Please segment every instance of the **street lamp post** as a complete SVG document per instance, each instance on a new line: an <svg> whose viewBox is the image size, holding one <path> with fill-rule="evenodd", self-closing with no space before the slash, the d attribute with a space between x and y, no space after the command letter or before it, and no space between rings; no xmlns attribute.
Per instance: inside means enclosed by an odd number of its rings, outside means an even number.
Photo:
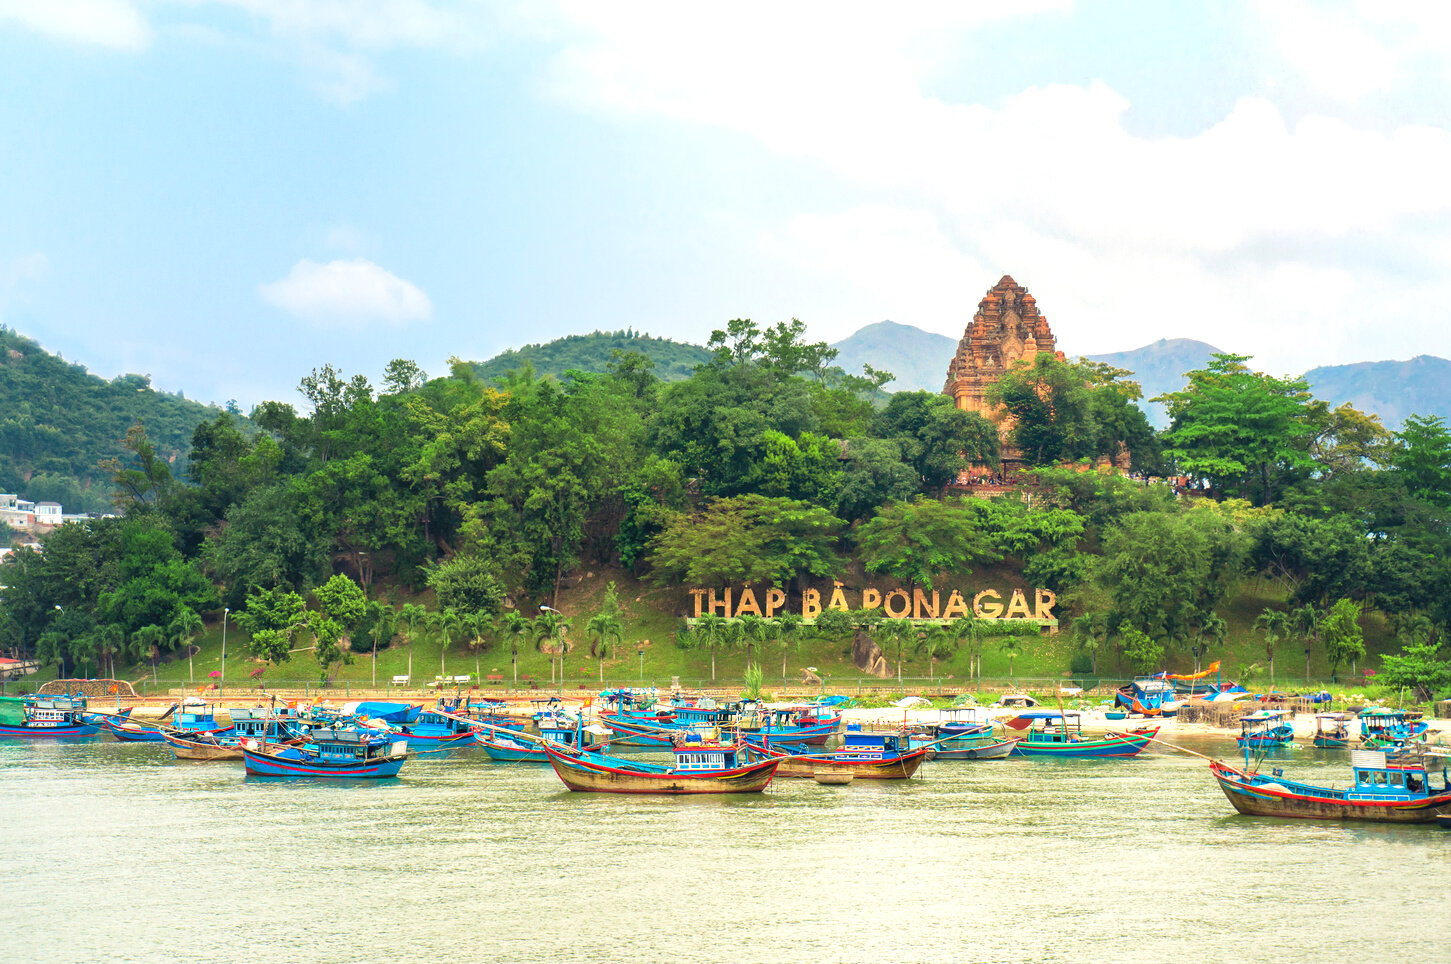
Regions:
<svg viewBox="0 0 1451 964"><path fill-rule="evenodd" d="M224 607L223 614L224 614L222 632L222 656L221 675L218 690L218 696L222 695L225 682L227 619L229 612L229 608Z"/></svg>
<svg viewBox="0 0 1451 964"><path fill-rule="evenodd" d="M643 687L644 683L643 668L643 657L645 649L643 642L637 646L637 654L639 658L640 669L639 672L641 686Z"/></svg>

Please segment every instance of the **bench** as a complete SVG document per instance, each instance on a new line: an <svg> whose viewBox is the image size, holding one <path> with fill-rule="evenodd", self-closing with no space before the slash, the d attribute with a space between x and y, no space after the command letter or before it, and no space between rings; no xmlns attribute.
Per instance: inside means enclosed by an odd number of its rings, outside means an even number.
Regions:
<svg viewBox="0 0 1451 964"><path fill-rule="evenodd" d="M487 682L493 684L502 683L504 678L501 674L489 674L486 678Z"/></svg>
<svg viewBox="0 0 1451 964"><path fill-rule="evenodd" d="M392 676L391 685L407 685L410 681L410 677L407 675L403 675L399 676Z"/></svg>

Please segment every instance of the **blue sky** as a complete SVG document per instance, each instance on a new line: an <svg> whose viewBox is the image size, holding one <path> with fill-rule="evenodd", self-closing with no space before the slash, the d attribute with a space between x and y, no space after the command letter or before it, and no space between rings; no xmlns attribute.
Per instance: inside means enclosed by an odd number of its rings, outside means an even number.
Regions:
<svg viewBox="0 0 1451 964"><path fill-rule="evenodd" d="M849 3L753 4L452 3L396 0L0 0L0 321L101 374L150 373L156 386L210 401L295 400L298 379L323 362L376 378L391 357L409 357L437 373L451 354L473 359L568 333L627 327L698 342L730 318L803 319L814 336L832 341L885 317L957 337L983 292L1006 272L1030 287L1070 353L1121 351L1163 336L1195 337L1255 356L1268 371L1451 351L1446 305L1451 302L1451 14L1429 2L1181 4L1125 2L918 3L902 11Z"/></svg>

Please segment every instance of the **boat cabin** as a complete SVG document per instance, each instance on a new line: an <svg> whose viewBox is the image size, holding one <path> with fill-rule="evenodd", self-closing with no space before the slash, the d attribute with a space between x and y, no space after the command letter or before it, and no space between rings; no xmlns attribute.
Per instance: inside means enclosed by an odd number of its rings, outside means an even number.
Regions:
<svg viewBox="0 0 1451 964"><path fill-rule="evenodd" d="M1447 772L1447 757L1429 756L1418 762L1390 762L1383 750L1351 750L1353 777L1353 784L1348 793L1351 799L1394 797L1414 798L1429 795L1434 792L1443 792L1451 787ZM1439 774L1441 787L1432 787L1432 772L1427 765L1427 761L1439 761L1441 765Z"/></svg>
<svg viewBox="0 0 1451 964"><path fill-rule="evenodd" d="M233 709L230 713L234 729L234 734L241 739L253 739L267 741L275 741L290 738L294 735L289 725L293 718L285 713L278 713L263 709Z"/></svg>
<svg viewBox="0 0 1451 964"><path fill-rule="evenodd" d="M85 697L57 696L35 696L24 699L24 713L27 726L35 728L62 727L84 724L83 716L87 703Z"/></svg>
<svg viewBox="0 0 1451 964"><path fill-rule="evenodd" d="M907 751L907 738L894 734L872 733L863 732L859 724L849 724L846 731L842 735L842 744L831 756L836 760L878 760L898 756Z"/></svg>
<svg viewBox="0 0 1451 964"><path fill-rule="evenodd" d="M1028 730L1027 741L1039 744L1064 743L1074 743L1082 741L1082 729L1081 714L1076 711L1066 711L1050 710L1019 714L1016 720L1028 720Z"/></svg>
<svg viewBox="0 0 1451 964"><path fill-rule="evenodd" d="M1341 712L1317 714L1315 736L1322 739L1343 740L1349 739L1349 721L1355 718L1352 714Z"/></svg>
<svg viewBox="0 0 1451 964"><path fill-rule="evenodd" d="M175 713L174 722L175 727L182 730L201 730L212 729L217 726L215 706L210 705L201 701L189 702L182 704Z"/></svg>
<svg viewBox="0 0 1451 964"><path fill-rule="evenodd" d="M1386 709L1372 709L1360 713L1360 729L1362 740L1378 740L1390 742L1400 742L1417 738L1428 730L1428 724L1422 721L1422 714L1418 712Z"/></svg>
<svg viewBox="0 0 1451 964"><path fill-rule="evenodd" d="M675 769L683 771L713 771L734 769L738 767L738 747L731 745L704 741L699 734L686 734L683 739L675 743L672 748L675 755Z"/></svg>
<svg viewBox="0 0 1451 964"><path fill-rule="evenodd" d="M331 728L320 728L312 731L307 749L318 758L319 762L350 763L388 757L406 753L407 741L391 741L385 737L381 738L367 731Z"/></svg>

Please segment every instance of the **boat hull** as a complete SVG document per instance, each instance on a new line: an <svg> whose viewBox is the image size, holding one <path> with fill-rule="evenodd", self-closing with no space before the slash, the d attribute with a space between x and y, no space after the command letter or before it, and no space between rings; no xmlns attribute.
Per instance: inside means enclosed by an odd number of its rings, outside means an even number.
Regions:
<svg viewBox="0 0 1451 964"><path fill-rule="evenodd" d="M392 756L345 766L322 764L243 748L245 770L248 775L256 776L302 778L329 778L372 779L395 777L406 760L406 756Z"/></svg>
<svg viewBox="0 0 1451 964"><path fill-rule="evenodd" d="M957 760L985 760L1002 759L1011 755L1020 740L1010 739L971 747L951 748L949 744L936 746L934 759L950 761Z"/></svg>
<svg viewBox="0 0 1451 964"><path fill-rule="evenodd" d="M712 774L652 773L637 772L594 763L561 753L550 746L546 752L557 775L571 791L625 794L652 794L669 795L750 793L763 791L776 773L778 761L774 759Z"/></svg>
<svg viewBox="0 0 1451 964"><path fill-rule="evenodd" d="M28 726L9 724L0 724L0 738L84 738L98 735L100 726L87 724L69 724L61 726Z"/></svg>
<svg viewBox="0 0 1451 964"><path fill-rule="evenodd" d="M871 780L909 779L916 773L929 752L927 747L882 760L834 760L830 754L785 755L774 749L766 749L750 743L749 752L754 759L768 760L775 759L780 761L777 777L814 779L818 773L853 773L856 779Z"/></svg>
<svg viewBox="0 0 1451 964"><path fill-rule="evenodd" d="M177 759L204 761L244 759L244 752L240 745L228 745L190 740L169 733L164 735L164 741Z"/></svg>
<svg viewBox="0 0 1451 964"><path fill-rule="evenodd" d="M1317 748L1328 749L1345 749L1349 748L1350 742L1347 738L1343 738L1320 736L1315 736L1312 741L1312 745Z"/></svg>
<svg viewBox="0 0 1451 964"><path fill-rule="evenodd" d="M1262 778L1215 761L1211 763L1211 772L1229 801L1239 813L1247 815L1326 820L1351 820L1392 823L1427 823L1436 821L1442 814L1451 814L1451 792L1397 801L1361 800L1315 796L1297 792L1274 779Z"/></svg>
<svg viewBox="0 0 1451 964"><path fill-rule="evenodd" d="M1020 741L1012 752L1017 755L1056 758L1119 758L1136 756L1144 750L1153 739L1157 731L1147 733L1110 733L1103 738L1064 743L1036 742L1025 740Z"/></svg>

